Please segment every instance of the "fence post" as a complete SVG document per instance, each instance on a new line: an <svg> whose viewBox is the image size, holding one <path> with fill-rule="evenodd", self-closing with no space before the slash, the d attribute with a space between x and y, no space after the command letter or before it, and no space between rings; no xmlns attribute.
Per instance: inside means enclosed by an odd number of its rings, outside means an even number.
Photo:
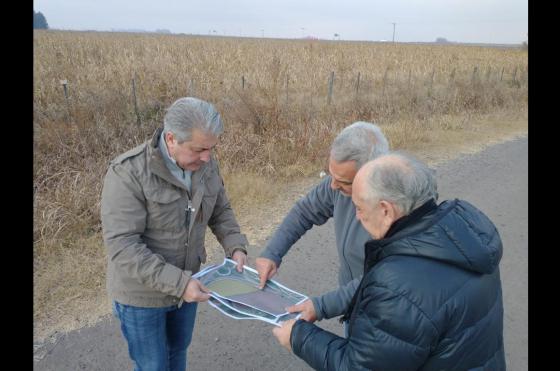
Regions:
<svg viewBox="0 0 560 371"><path fill-rule="evenodd" d="M435 72L435 68L433 68L431 76L429 89L430 93L432 91L433 83Z"/></svg>
<svg viewBox="0 0 560 371"><path fill-rule="evenodd" d="M456 68L453 68L453 69L450 75L449 80L449 85L451 85L454 81L455 74L456 70Z"/></svg>
<svg viewBox="0 0 560 371"><path fill-rule="evenodd" d="M195 96L195 83L193 78L190 78L188 86L188 93L187 91L188 96Z"/></svg>
<svg viewBox="0 0 560 371"><path fill-rule="evenodd" d="M473 70L472 78L472 82L471 80L473 86L474 86L476 78L476 75L478 70L478 66L475 66Z"/></svg>
<svg viewBox="0 0 560 371"><path fill-rule="evenodd" d="M362 73L358 72L356 86L356 97L358 97L359 92L360 80L361 74Z"/></svg>
<svg viewBox="0 0 560 371"><path fill-rule="evenodd" d="M503 67L501 73L500 77L500 81L504 80L503 79L503 76L505 67Z"/></svg>
<svg viewBox="0 0 560 371"><path fill-rule="evenodd" d="M68 91L67 84L68 86L68 82L65 78L64 80L60 80L60 84L63 86L63 90L66 103L66 110L67 122L70 122L70 107Z"/></svg>
<svg viewBox="0 0 560 371"><path fill-rule="evenodd" d="M137 119L137 125L140 126L141 126L140 114L139 113L137 102L136 90L135 77L133 77L132 80L132 90L133 100L135 112Z"/></svg>
<svg viewBox="0 0 560 371"><path fill-rule="evenodd" d="M387 81L388 70L389 68L387 67L384 74L383 81L382 93L382 97L384 97L385 93L386 79Z"/></svg>
<svg viewBox="0 0 560 371"><path fill-rule="evenodd" d="M287 72L286 77L286 104L288 104L289 100L289 75Z"/></svg>
<svg viewBox="0 0 560 371"><path fill-rule="evenodd" d="M244 75L242 75L241 80L241 85L243 91L245 87L245 79Z"/></svg>
<svg viewBox="0 0 560 371"><path fill-rule="evenodd" d="M328 91L327 104L330 105L332 100L332 96L334 79L334 71L332 71L329 78L328 85Z"/></svg>
<svg viewBox="0 0 560 371"><path fill-rule="evenodd" d="M514 83L516 83L516 79L517 71L518 67L516 66L513 73L512 79L512 83L516 84Z"/></svg>

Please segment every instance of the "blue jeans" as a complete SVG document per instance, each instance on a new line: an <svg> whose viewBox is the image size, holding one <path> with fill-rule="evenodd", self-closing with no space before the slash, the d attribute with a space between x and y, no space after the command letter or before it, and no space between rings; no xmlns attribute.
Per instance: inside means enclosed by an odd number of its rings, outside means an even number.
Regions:
<svg viewBox="0 0 560 371"><path fill-rule="evenodd" d="M116 317L120 320L122 333L128 344L129 354L135 366L133 371L185 371L187 367L187 349L191 341L196 315L197 303L184 303L180 308L176 305L170 307L154 308L149 308L126 305L113 301L113 310Z"/></svg>

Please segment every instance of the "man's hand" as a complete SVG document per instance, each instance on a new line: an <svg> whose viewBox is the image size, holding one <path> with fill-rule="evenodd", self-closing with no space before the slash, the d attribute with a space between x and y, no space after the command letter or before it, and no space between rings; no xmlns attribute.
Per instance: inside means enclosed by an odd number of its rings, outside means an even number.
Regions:
<svg viewBox="0 0 560 371"><path fill-rule="evenodd" d="M243 266L247 264L247 255L241 250L236 250L233 254L231 259L237 262L237 264L236 268L238 272L243 272Z"/></svg>
<svg viewBox="0 0 560 371"><path fill-rule="evenodd" d="M290 351L292 350L290 342L291 332L295 321L296 320L293 319L283 322L281 327L276 327L272 330L274 335L282 346L286 347Z"/></svg>
<svg viewBox="0 0 560 371"><path fill-rule="evenodd" d="M275 262L269 259L260 257L256 259L256 269L258 272L260 281L259 288L262 289L264 288L268 279L272 278L277 271L277 267Z"/></svg>
<svg viewBox="0 0 560 371"><path fill-rule="evenodd" d="M285 309L291 313L297 312L301 312L300 318L304 320L312 323L317 320L316 312L313 303L309 298L303 302L299 304L290 306Z"/></svg>
<svg viewBox="0 0 560 371"><path fill-rule="evenodd" d="M201 282L196 279L191 278L188 283L182 297L183 300L187 302L202 302L206 301L210 298L209 291Z"/></svg>

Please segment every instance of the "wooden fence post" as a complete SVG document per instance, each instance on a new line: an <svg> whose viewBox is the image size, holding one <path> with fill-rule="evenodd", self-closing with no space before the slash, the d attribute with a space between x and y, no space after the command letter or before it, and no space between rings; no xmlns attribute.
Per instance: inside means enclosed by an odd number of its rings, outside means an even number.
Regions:
<svg viewBox="0 0 560 371"><path fill-rule="evenodd" d="M66 104L66 114L67 122L70 122L70 107L68 89L67 87L68 83L68 82L65 78L64 80L60 80L60 84L63 86L63 90Z"/></svg>
<svg viewBox="0 0 560 371"><path fill-rule="evenodd" d="M383 80L382 93L382 97L386 96L385 95L385 88L387 79L388 71L389 67L387 67L384 74Z"/></svg>
<svg viewBox="0 0 560 371"><path fill-rule="evenodd" d="M356 86L356 96L357 98L359 93L360 79L361 75L360 72L358 72Z"/></svg>
<svg viewBox="0 0 560 371"><path fill-rule="evenodd" d="M456 68L453 68L453 69L450 75L449 80L449 85L451 85L454 81L455 76Z"/></svg>
<svg viewBox="0 0 560 371"><path fill-rule="evenodd" d="M245 79L244 75L242 75L241 80L241 85L243 91L245 88Z"/></svg>
<svg viewBox="0 0 560 371"><path fill-rule="evenodd" d="M518 67L516 66L513 73L512 79L512 83L516 84L514 83L516 83L516 79L517 71Z"/></svg>
<svg viewBox="0 0 560 371"><path fill-rule="evenodd" d="M286 77L286 104L288 104L289 100L289 76L287 72Z"/></svg>
<svg viewBox="0 0 560 371"><path fill-rule="evenodd" d="M139 112L138 107L137 101L136 90L135 77L133 77L132 80L132 90L133 100L135 112L137 119L137 125L140 126L141 126L141 121Z"/></svg>
<svg viewBox="0 0 560 371"><path fill-rule="evenodd" d="M505 67L503 67L501 73L500 77L500 81L504 80L503 79L503 76Z"/></svg>
<svg viewBox="0 0 560 371"><path fill-rule="evenodd" d="M329 78L328 85L328 91L327 104L330 105L332 100L332 96L334 79L334 71L332 71Z"/></svg>
<svg viewBox="0 0 560 371"><path fill-rule="evenodd" d="M473 86L474 86L476 79L476 75L478 70L478 66L475 66L473 70L472 77L471 81Z"/></svg>
<svg viewBox="0 0 560 371"><path fill-rule="evenodd" d="M195 83L193 78L190 78L188 86L188 90L187 92L188 96L195 96Z"/></svg>
<svg viewBox="0 0 560 371"><path fill-rule="evenodd" d="M434 78L435 72L435 68L433 68L431 76L429 89L430 93L432 91Z"/></svg>

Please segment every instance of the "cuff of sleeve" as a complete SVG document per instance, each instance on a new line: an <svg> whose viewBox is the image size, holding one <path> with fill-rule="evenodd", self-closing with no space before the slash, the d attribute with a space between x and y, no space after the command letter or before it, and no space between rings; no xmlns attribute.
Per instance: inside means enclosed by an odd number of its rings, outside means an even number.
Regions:
<svg viewBox="0 0 560 371"><path fill-rule="evenodd" d="M191 275L185 271L183 271L178 285L178 289L179 291L174 295L180 298L182 298L184 293L186 289L186 287L191 277Z"/></svg>
<svg viewBox="0 0 560 371"><path fill-rule="evenodd" d="M282 259L272 254L266 249L264 250L263 250L259 256L260 257L265 258L271 260L275 263L277 268L279 268L282 261Z"/></svg>
<svg viewBox="0 0 560 371"><path fill-rule="evenodd" d="M303 343L304 338L301 332L305 333L305 329L309 326L314 326L302 319L298 319L294 324L290 336L290 343L292 351L295 355L300 356L301 354L301 347Z"/></svg>
<svg viewBox="0 0 560 371"><path fill-rule="evenodd" d="M315 314L318 321L320 321L324 319L325 318L325 314L322 307L320 298L318 297L313 297L309 299L312 301L315 310Z"/></svg>
<svg viewBox="0 0 560 371"><path fill-rule="evenodd" d="M247 251L245 246L235 246L230 249L231 251L231 255L228 255L229 258L233 257L236 251L240 250L241 251L246 255L248 255Z"/></svg>
<svg viewBox="0 0 560 371"><path fill-rule="evenodd" d="M247 246L248 245L248 241L245 236L246 235L241 234L237 234L235 235L231 235L224 238L222 242L222 245L224 249L226 256L230 257L233 255L234 249Z"/></svg>

